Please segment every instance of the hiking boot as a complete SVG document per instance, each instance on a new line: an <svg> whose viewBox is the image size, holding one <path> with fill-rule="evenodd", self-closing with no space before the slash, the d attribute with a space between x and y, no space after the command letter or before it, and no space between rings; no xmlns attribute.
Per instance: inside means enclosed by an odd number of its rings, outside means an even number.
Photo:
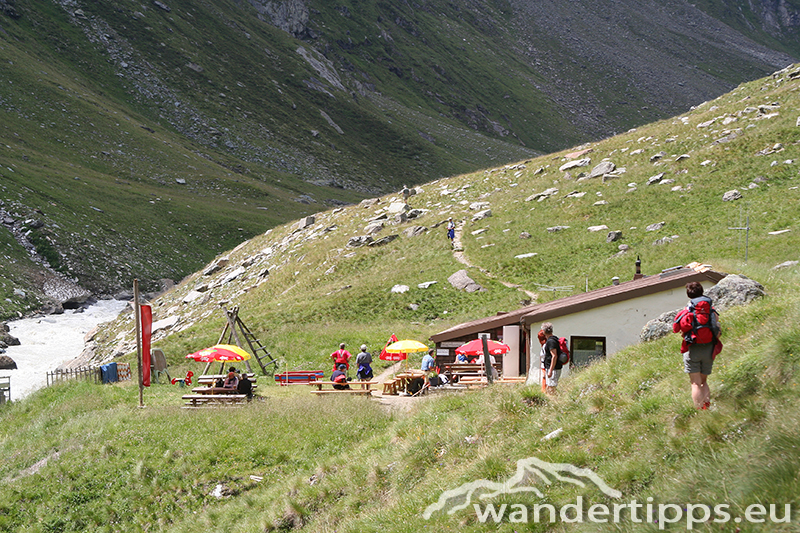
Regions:
<svg viewBox="0 0 800 533"><path fill-rule="evenodd" d="M704 410L708 410L710 407L710 401L705 401L701 409Z"/></svg>

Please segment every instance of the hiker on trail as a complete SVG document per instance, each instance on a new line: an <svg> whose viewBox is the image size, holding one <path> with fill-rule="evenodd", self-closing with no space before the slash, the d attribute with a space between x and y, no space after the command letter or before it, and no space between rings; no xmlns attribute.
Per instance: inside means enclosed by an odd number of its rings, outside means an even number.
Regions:
<svg viewBox="0 0 800 533"><path fill-rule="evenodd" d="M339 364L336 370L335 369L331 376L331 381L334 382L333 388L337 390L348 390L350 389L345 371L347 368L345 364Z"/></svg>
<svg viewBox="0 0 800 533"><path fill-rule="evenodd" d="M537 335L541 347L540 352L540 364L541 386L542 393L546 393L546 383L545 356L545 346L547 338L544 332L540 329Z"/></svg>
<svg viewBox="0 0 800 533"><path fill-rule="evenodd" d="M555 394L561 372L562 366L559 356L560 347L559 340L553 333L553 324L549 322L542 323L541 329L547 337L544 347L544 360L546 393L551 395Z"/></svg>
<svg viewBox="0 0 800 533"><path fill-rule="evenodd" d="M691 394L696 409L707 410L710 406L710 389L707 382L707 377L711 374L714 358L721 349L723 344L717 340L721 332L716 312L713 308L711 299L703 294L704 290L700 282L691 282L686 284L686 294L691 299L686 308L677 314L673 327L673 331L683 333L684 339L681 347L684 363L684 371L689 374L691 386Z"/></svg>
<svg viewBox="0 0 800 533"><path fill-rule="evenodd" d="M368 380L373 378L373 371L371 367L372 358L371 354L367 350L367 346L362 344L360 353L356 357L357 372L356 375L358 380Z"/></svg>
<svg viewBox="0 0 800 533"><path fill-rule="evenodd" d="M337 369L340 364L344 364L347 370L349 367L349 359L351 355L345 348L345 343L340 343L339 350L332 353L330 357L333 361L333 370L337 370Z"/></svg>
<svg viewBox="0 0 800 533"><path fill-rule="evenodd" d="M453 221L452 217L448 217L447 230L447 237L451 240L451 244L454 240L455 234L455 224Z"/></svg>
<svg viewBox="0 0 800 533"><path fill-rule="evenodd" d="M411 192L409 188L405 185L404 184L402 191L403 198L405 204L408 204L408 200L411 195Z"/></svg>

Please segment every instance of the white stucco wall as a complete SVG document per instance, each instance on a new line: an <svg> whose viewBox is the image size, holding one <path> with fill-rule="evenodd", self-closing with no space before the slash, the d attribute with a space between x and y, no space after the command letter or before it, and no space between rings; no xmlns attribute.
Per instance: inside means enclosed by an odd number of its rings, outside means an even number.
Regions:
<svg viewBox="0 0 800 533"><path fill-rule="evenodd" d="M553 323L555 335L559 337L586 336L606 338L606 356L610 356L623 348L639 342L639 336L645 324L663 313L684 307L689 301L684 287L679 287L674 289L589 310L546 320ZM539 354L541 349L536 335L541 324L531 324L531 354ZM535 375L527 383L538 382L538 357L532 357L531 369ZM710 282L702 282L705 291L714 285ZM565 366L562 377L566 377L569 372Z"/></svg>

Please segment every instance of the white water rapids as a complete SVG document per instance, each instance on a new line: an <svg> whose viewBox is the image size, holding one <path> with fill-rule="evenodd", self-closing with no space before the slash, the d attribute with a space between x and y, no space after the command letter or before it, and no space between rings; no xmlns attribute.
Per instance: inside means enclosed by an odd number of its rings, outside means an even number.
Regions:
<svg viewBox="0 0 800 533"><path fill-rule="evenodd" d="M19 339L22 345L8 347L5 353L17 363L17 370L0 370L0 376L11 376L11 401L19 400L45 385L47 381L46 373L55 369L60 365L79 356L84 348L84 336L99 324L112 320L127 306L128 302L117 300L101 300L82 311L67 310L62 314L22 319L8 322L10 334Z"/></svg>

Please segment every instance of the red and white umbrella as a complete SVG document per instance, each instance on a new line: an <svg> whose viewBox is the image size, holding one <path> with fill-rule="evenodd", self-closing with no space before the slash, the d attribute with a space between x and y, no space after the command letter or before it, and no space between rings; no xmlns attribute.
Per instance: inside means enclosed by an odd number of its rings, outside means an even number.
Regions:
<svg viewBox="0 0 800 533"><path fill-rule="evenodd" d="M250 359L251 355L240 347L233 345L219 344L193 353L186 356L186 358L194 359L195 361L208 363L213 362L223 362L244 361Z"/></svg>
<svg viewBox="0 0 800 533"><path fill-rule="evenodd" d="M483 343L482 339L474 339L456 349L456 353L471 356L479 356L483 355ZM488 339L487 342L490 355L501 355L510 351L510 347L503 343Z"/></svg>

